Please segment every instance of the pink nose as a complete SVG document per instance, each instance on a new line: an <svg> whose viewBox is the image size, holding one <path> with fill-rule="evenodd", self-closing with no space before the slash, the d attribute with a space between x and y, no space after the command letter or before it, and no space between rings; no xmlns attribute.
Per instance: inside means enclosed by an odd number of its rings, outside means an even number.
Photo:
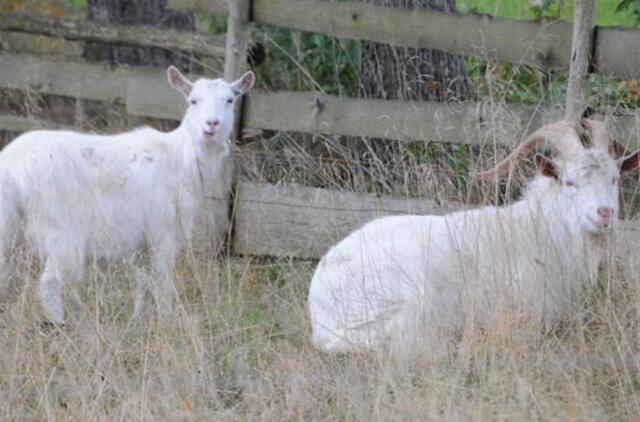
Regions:
<svg viewBox="0 0 640 422"><path fill-rule="evenodd" d="M612 217L614 212L613 208L609 207L599 207L597 210L598 215L605 219L608 219Z"/></svg>
<svg viewBox="0 0 640 422"><path fill-rule="evenodd" d="M206 124L211 127L215 127L219 125L219 120L217 119L210 119L206 121Z"/></svg>

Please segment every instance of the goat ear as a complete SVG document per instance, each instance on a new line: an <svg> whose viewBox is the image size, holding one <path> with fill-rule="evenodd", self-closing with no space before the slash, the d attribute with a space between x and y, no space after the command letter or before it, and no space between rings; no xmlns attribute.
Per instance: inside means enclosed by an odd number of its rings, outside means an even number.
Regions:
<svg viewBox="0 0 640 422"><path fill-rule="evenodd" d="M638 150L633 153L621 159L621 165L620 167L622 172L632 171L640 167L640 150Z"/></svg>
<svg viewBox="0 0 640 422"><path fill-rule="evenodd" d="M557 180L559 177L557 168L553 161L542 155L538 154L534 157L534 162L538 173L546 177L551 177Z"/></svg>
<svg viewBox="0 0 640 422"><path fill-rule="evenodd" d="M255 82L255 75L252 71L248 71L242 75L239 79L235 81L230 84L231 88L237 97L244 94L250 90L253 86Z"/></svg>
<svg viewBox="0 0 640 422"><path fill-rule="evenodd" d="M190 94L192 90L193 85L187 78L182 75L178 69L174 66L169 66L167 70L167 77L169 82L172 87L183 94L187 98Z"/></svg>

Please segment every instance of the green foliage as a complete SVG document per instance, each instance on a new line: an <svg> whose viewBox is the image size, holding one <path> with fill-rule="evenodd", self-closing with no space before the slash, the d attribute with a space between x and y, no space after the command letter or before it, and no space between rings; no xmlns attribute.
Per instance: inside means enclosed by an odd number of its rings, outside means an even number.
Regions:
<svg viewBox="0 0 640 422"><path fill-rule="evenodd" d="M630 10L635 18L636 24L640 25L640 0L621 0L616 9L616 12L621 12Z"/></svg>
<svg viewBox="0 0 640 422"><path fill-rule="evenodd" d="M357 96L359 88L359 58L360 50L358 42L338 40L322 34L303 33L264 25L260 25L254 35L256 40L264 45L267 55L266 61L258 70L259 78L264 86L272 89L315 90L336 95Z"/></svg>
<svg viewBox="0 0 640 422"><path fill-rule="evenodd" d="M197 14L196 17L196 27L200 31L207 33L214 34L223 34L226 32L227 24L227 19L225 16L219 15Z"/></svg>
<svg viewBox="0 0 640 422"><path fill-rule="evenodd" d="M538 2L530 3L531 10L536 18L549 17L561 17L565 9L565 0L541 0Z"/></svg>
<svg viewBox="0 0 640 422"><path fill-rule="evenodd" d="M564 0L539 0L531 3L529 0L510 0L506 1L496 0L456 0L456 6L461 13L482 13L512 19L527 19L545 17L558 17L565 18L570 17L573 10L573 2Z"/></svg>
<svg viewBox="0 0 640 422"><path fill-rule="evenodd" d="M489 98L515 103L528 103L533 104L543 102L549 104L564 105L565 99L568 75L568 71L552 70L545 70L528 66L516 65L504 62L490 62L480 59L471 58L466 60L466 66L469 77L478 99ZM589 78L589 102L593 106L618 105L632 107L640 107L640 88L637 80L623 81L599 74L591 74Z"/></svg>
<svg viewBox="0 0 640 422"><path fill-rule="evenodd" d="M595 107L602 106L609 106L640 107L640 87L638 81L634 80L622 81L606 76L598 74L591 74L589 78L589 92L590 104Z"/></svg>
<svg viewBox="0 0 640 422"><path fill-rule="evenodd" d="M552 17L572 20L574 2L570 0L539 0L535 2L529 2L529 0L456 0L457 9L462 13L484 13L505 18L526 19L545 17ZM630 6L620 5L623 3L638 4L639 0L597 0L596 11L596 24L601 25L637 26L637 14L632 11Z"/></svg>
<svg viewBox="0 0 640 422"><path fill-rule="evenodd" d="M70 7L71 8L77 10L84 9L86 6L86 0L67 0Z"/></svg>
<svg viewBox="0 0 640 422"><path fill-rule="evenodd" d="M504 62L493 62L476 58L470 58L466 60L467 72L478 99L490 98L512 102L537 103L543 101L554 103L562 102L567 78L566 72L550 70L545 70L528 66L516 65Z"/></svg>
<svg viewBox="0 0 640 422"><path fill-rule="evenodd" d="M338 40L322 34L299 32L259 24L253 36L266 47L267 61L257 69L262 86L269 89L314 90L342 96L359 96L360 44L355 41ZM467 71L478 99L490 97L511 102L537 103L542 101L553 104L563 104L568 74L563 71L539 69L515 64L490 62L476 58L467 58L466 63ZM533 6L526 0L501 1L491 0L457 0L458 7L462 13L479 12L491 12L499 16L525 18L553 17L570 18L573 12L573 2L565 0L541 0ZM628 105L636 105L638 100L633 85L594 75L590 80L593 102L600 103L605 100ZM619 4L619 0L598 0L597 19L602 22L610 22L620 25L632 24L629 12L623 10L623 4L631 0L624 0ZM633 1L640 4L640 0Z"/></svg>

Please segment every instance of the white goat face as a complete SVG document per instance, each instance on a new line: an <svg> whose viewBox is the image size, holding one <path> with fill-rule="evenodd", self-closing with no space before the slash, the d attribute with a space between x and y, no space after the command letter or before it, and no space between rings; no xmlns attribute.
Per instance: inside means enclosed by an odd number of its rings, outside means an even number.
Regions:
<svg viewBox="0 0 640 422"><path fill-rule="evenodd" d="M619 177L620 173L618 163L610 157L608 153L598 149L588 149L562 165L558 174L558 181L561 185L561 194L566 200L566 208L564 212L568 213L569 220L577 224L577 228L594 234L599 234L610 228L617 219L619 208Z"/></svg>
<svg viewBox="0 0 640 422"><path fill-rule="evenodd" d="M511 169L513 165L519 162L541 141L546 140L564 159L557 163L539 154L534 157L535 164L540 175L549 179L536 179L548 188L545 194L559 194L558 209L554 210L569 226L581 231L597 234L604 232L615 222L618 216L618 184L620 173L640 168L640 150L630 153L612 137L603 122L587 119L584 123L593 143L593 148L585 149L573 123L563 120L544 126L533 133L505 158L491 170L476 173L475 177L481 180L502 175ZM609 155L610 150L614 156L624 155L622 159L616 160Z"/></svg>
<svg viewBox="0 0 640 422"><path fill-rule="evenodd" d="M185 118L185 122L193 139L206 145L220 145L228 140L233 124L235 103L238 98L252 88L255 80L253 72L249 71L236 81L229 83L221 79L200 79L193 83L186 78L174 67L169 66L167 73L171 86L183 94L187 101L188 107Z"/></svg>

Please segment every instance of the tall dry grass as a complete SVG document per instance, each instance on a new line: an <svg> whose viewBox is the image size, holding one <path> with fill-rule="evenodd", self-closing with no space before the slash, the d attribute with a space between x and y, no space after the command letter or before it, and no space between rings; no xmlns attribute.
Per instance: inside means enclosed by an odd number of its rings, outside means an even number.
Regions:
<svg viewBox="0 0 640 422"><path fill-rule="evenodd" d="M306 298L313 262L240 258L211 259L207 256L182 260L177 271L178 302L172 319L163 321L150 314L144 320L132 321L132 285L125 269L118 267L90 271L87 283L76 285L67 295L68 325L63 328L44 326L35 290L37 273L25 265L20 268L0 318L0 420L488 420L637 420L640 410L638 317L640 313L640 265L637 255L618 260L611 271L603 272L600 285L584 293L583 299L590 312L567 322L545 335L511 315L502 315L503 324L489 331L479 327L465 327L454 339L441 338L449 353L434 359L395 360L384 355L327 355L311 348Z"/></svg>

